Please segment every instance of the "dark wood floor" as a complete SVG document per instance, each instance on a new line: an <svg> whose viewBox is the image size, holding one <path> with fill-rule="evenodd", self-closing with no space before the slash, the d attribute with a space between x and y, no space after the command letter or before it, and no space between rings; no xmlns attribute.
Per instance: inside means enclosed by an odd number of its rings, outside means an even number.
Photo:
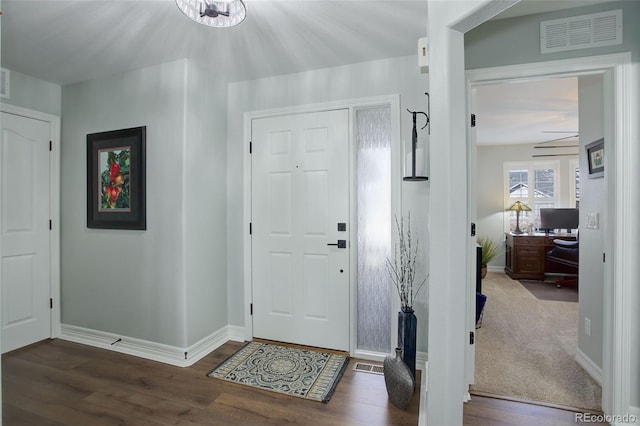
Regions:
<svg viewBox="0 0 640 426"><path fill-rule="evenodd" d="M388 402L383 377L348 368L329 403L324 404L207 378L206 373L233 353L242 344L230 341L189 368L181 368L61 340L49 340L2 355L3 425L14 425L271 425L297 424L304 425L414 425L418 423L419 387L408 409L404 411L396 408ZM574 412L475 396L465 407L464 425L575 425Z"/></svg>

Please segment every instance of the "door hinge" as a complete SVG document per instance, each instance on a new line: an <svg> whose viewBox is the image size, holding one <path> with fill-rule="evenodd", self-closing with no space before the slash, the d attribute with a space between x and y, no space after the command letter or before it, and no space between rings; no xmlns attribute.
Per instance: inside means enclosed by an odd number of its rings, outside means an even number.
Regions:
<svg viewBox="0 0 640 426"><path fill-rule="evenodd" d="M249 145L249 154L252 154L252 143L250 140Z"/></svg>
<svg viewBox="0 0 640 426"><path fill-rule="evenodd" d="M52 141L50 141L49 150L52 151Z"/></svg>
<svg viewBox="0 0 640 426"><path fill-rule="evenodd" d="M54 299L50 298L50 309L53 309L53 300Z"/></svg>
<svg viewBox="0 0 640 426"><path fill-rule="evenodd" d="M473 345L474 345L475 337L475 335L473 331L471 331L470 334L470 343L468 344Z"/></svg>
<svg viewBox="0 0 640 426"><path fill-rule="evenodd" d="M250 221L249 228L249 234L252 235L252 224Z"/></svg>
<svg viewBox="0 0 640 426"><path fill-rule="evenodd" d="M251 303L250 306L250 315L253 315L253 303Z"/></svg>
<svg viewBox="0 0 640 426"><path fill-rule="evenodd" d="M606 257L604 252L602 255L602 262L605 263L606 261Z"/></svg>
<svg viewBox="0 0 640 426"><path fill-rule="evenodd" d="M471 235L472 237L476 235L476 225L475 223L471 223Z"/></svg>
<svg viewBox="0 0 640 426"><path fill-rule="evenodd" d="M52 220L49 220L49 229L52 230Z"/></svg>
<svg viewBox="0 0 640 426"><path fill-rule="evenodd" d="M471 127L475 127L476 125L476 116L475 114L471 114Z"/></svg>

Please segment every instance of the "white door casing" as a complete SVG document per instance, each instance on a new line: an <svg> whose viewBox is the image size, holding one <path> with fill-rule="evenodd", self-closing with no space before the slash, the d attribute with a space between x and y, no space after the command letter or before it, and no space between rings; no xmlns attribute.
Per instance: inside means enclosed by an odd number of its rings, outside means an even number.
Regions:
<svg viewBox="0 0 640 426"><path fill-rule="evenodd" d="M470 265L467 271L467 282L466 319L467 333L471 334L467 343L465 363L465 385L468 390L468 385L475 383L475 366L476 310L477 306L476 299L476 282L477 258L476 254L477 244L477 238L474 232L468 240L468 257ZM467 157L467 166L468 172L467 176L468 194L467 214L469 222L477 225L478 221L477 212L477 188L476 184L477 174L477 156L476 135L475 118L476 108L474 96L470 96L468 103L470 110L467 115L470 120L467 130L468 148ZM470 398L470 394L467 392L464 397L465 403ZM471 114L474 114L474 119L471 118Z"/></svg>
<svg viewBox="0 0 640 426"><path fill-rule="evenodd" d="M1 233L2 273L2 353L6 352L46 338L51 337L51 279L50 202L50 122L38 120L19 115L3 112L2 117L1 173L2 191Z"/></svg>
<svg viewBox="0 0 640 426"><path fill-rule="evenodd" d="M327 111L252 119L252 247L253 333L255 337L348 351L349 347L350 316L349 201L349 109ZM344 231L338 231L338 222L347 224ZM339 240L345 240L346 248L335 246Z"/></svg>
<svg viewBox="0 0 640 426"><path fill-rule="evenodd" d="M631 152L639 130L629 125L637 115L637 104L630 103L627 94L638 93L637 71L633 71L630 52L606 55L488 68L467 71L467 89L479 85L524 78L530 79L548 76L571 76L602 73L605 79L605 94L604 101L610 103L610 124L605 124L605 140L609 141L610 154L606 157L607 167L613 171L607 179L607 217L605 221L605 251L607 255L605 266L604 322L603 326L602 406L605 414L629 414L632 377L630 363L631 355L628 337L632 326L631 287L637 280L636 257L638 244L634 237L637 221L634 213L639 205L635 182L637 182L637 168L631 165L636 157ZM607 89L607 78L612 81Z"/></svg>

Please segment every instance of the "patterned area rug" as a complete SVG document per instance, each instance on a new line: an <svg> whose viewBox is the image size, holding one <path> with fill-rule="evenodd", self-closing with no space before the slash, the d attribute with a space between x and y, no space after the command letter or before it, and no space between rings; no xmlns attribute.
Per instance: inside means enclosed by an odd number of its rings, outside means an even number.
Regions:
<svg viewBox="0 0 640 426"><path fill-rule="evenodd" d="M256 342L250 342L209 373L207 376L224 380L304 398L324 402L328 402L332 395L349 362L349 357L341 355Z"/></svg>

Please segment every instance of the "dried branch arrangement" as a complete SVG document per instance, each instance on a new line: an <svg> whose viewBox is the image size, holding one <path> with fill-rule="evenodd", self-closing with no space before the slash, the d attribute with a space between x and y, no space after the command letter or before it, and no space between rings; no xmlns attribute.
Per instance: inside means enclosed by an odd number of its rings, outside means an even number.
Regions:
<svg viewBox="0 0 640 426"><path fill-rule="evenodd" d="M411 231L410 214L409 215L405 234L404 218L395 218L398 240L394 247L394 253L393 260L387 257L387 269L400 298L401 308L402 312L409 312L413 311L413 305L420 290L426 281L426 277L417 284L415 279L416 271L416 263L419 247L419 241L416 239L414 243Z"/></svg>

